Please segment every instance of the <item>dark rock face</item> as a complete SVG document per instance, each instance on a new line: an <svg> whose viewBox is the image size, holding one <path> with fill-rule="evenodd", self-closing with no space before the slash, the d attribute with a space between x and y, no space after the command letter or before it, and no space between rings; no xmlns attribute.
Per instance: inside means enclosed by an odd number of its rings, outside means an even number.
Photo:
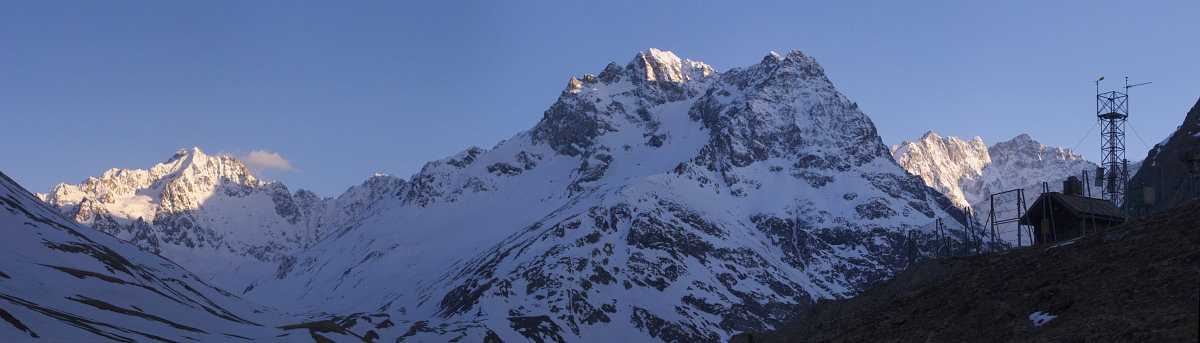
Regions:
<svg viewBox="0 0 1200 343"><path fill-rule="evenodd" d="M450 158L428 163L424 166L421 172L417 174L408 182L396 187L396 195L406 203L423 207L457 192L461 193L464 187L469 187L473 185L469 183L456 189L450 186L455 182L455 177L474 162L478 156L486 151L477 147L472 147Z"/></svg>
<svg viewBox="0 0 1200 343"><path fill-rule="evenodd" d="M698 100L689 113L692 119L702 122L712 138L695 162L711 171L724 171L734 167L743 167L772 158L782 158L795 161L792 166L798 176L818 185L831 181L806 172L817 170L844 172L869 162L887 152L872 122L853 104L837 93L816 61L796 50L781 59L768 57L762 64L744 69L734 69L722 75L719 87L724 86L724 90L708 92ZM733 98L729 90L734 87L745 95ZM726 179L727 184L737 181Z"/></svg>
<svg viewBox="0 0 1200 343"><path fill-rule="evenodd" d="M511 323L511 327L517 331L523 336L532 342L543 343L547 343L551 342L558 343L564 343L565 341L559 333L563 330L557 325L547 316L541 316L519 317L510 317L508 318Z"/></svg>
<svg viewBox="0 0 1200 343"><path fill-rule="evenodd" d="M580 99L572 94L565 94L545 112L543 120L532 132L532 138L535 143L545 142L551 146L555 152L563 155L576 156L583 152L579 149L585 149L591 146L595 137L611 129L597 119L598 111L593 103Z"/></svg>
<svg viewBox="0 0 1200 343"><path fill-rule="evenodd" d="M1186 115L1182 124L1168 139L1164 145L1157 145L1149 151L1140 168L1129 182L1129 198L1127 207L1133 216L1141 216L1180 205L1200 196L1200 180L1188 173L1191 168L1187 164L1188 158L1200 158L1200 99Z"/></svg>

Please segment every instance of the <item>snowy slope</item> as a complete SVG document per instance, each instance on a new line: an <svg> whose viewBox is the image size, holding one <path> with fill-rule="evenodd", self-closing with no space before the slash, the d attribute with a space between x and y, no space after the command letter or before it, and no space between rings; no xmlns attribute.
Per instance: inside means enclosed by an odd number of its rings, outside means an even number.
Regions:
<svg viewBox="0 0 1200 343"><path fill-rule="evenodd" d="M244 296L282 308L349 314L354 329L381 336L381 340L419 341L452 339L520 341L647 340L702 342L723 341L733 333L777 327L816 299L849 297L902 269L906 233L941 217L964 217L947 199L893 162L869 118L834 88L816 61L796 50L784 56L771 53L760 64L719 73L706 65L651 48L623 66L611 62L600 74L574 78L536 126L488 149L473 148L427 165L355 226L332 235L286 261L274 276L251 286ZM915 232L916 248L924 248L930 232Z"/></svg>
<svg viewBox="0 0 1200 343"><path fill-rule="evenodd" d="M95 341L218 341L287 340L307 339L309 333L297 336L274 327L295 319L255 305L204 284L194 275L167 260L113 237L78 224L56 212L0 172L0 225L4 238L0 243L0 316L0 341L90 342Z"/></svg>
<svg viewBox="0 0 1200 343"><path fill-rule="evenodd" d="M207 155L197 148L179 150L170 159L147 170L111 169L98 178L92 177L77 185L60 184L49 192L38 196L74 219L168 258L216 285L229 289L273 271L283 259L314 243L331 232L346 226L384 194L391 194L402 181L393 177L378 175L335 199L320 199L310 192L301 190L292 195L283 183L258 180L234 157Z"/></svg>

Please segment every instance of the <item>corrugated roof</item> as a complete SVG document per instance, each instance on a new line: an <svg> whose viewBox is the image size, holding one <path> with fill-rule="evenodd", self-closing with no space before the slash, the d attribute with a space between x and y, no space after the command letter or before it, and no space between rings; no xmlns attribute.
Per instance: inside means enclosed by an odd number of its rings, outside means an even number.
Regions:
<svg viewBox="0 0 1200 343"><path fill-rule="evenodd" d="M1029 219L1030 217L1037 218L1042 216L1042 207L1044 202L1044 198L1048 197L1053 203L1053 208L1057 210L1062 209L1066 209L1072 216L1080 218L1092 218L1111 221L1124 221L1124 216L1121 210L1108 200L1074 195L1068 195L1055 192L1044 193L1036 200L1032 204L1026 213L1020 220L1021 224L1026 225L1033 225Z"/></svg>

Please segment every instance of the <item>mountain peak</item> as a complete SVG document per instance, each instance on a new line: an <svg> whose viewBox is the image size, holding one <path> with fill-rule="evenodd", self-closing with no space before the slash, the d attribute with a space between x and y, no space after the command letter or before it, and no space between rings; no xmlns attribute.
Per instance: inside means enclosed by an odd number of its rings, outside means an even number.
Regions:
<svg viewBox="0 0 1200 343"><path fill-rule="evenodd" d="M1038 151L1050 149L1034 139L1028 134L1022 133L1009 140L997 143L991 147L991 149L1010 150L1033 151ZM1060 150L1066 150L1063 148L1056 148Z"/></svg>
<svg viewBox="0 0 1200 343"><path fill-rule="evenodd" d="M787 54L782 56L773 51L764 57L760 65L779 66L786 66L803 70L807 70L808 74L824 76L824 70L814 58L805 54L799 50L790 50Z"/></svg>
<svg viewBox="0 0 1200 343"><path fill-rule="evenodd" d="M192 161L204 161L208 157L199 147L193 147L191 148L181 148L174 153L164 164L170 165L179 160L190 159ZM185 162L181 165L186 165L195 162Z"/></svg>
<svg viewBox="0 0 1200 343"><path fill-rule="evenodd" d="M799 50L792 50L786 55L785 60L801 61L815 63L815 59L805 54Z"/></svg>
<svg viewBox="0 0 1200 343"><path fill-rule="evenodd" d="M763 58L763 62L774 61L781 61L785 59L785 57L779 54L774 51L770 51L768 55Z"/></svg>
<svg viewBox="0 0 1200 343"><path fill-rule="evenodd" d="M941 140L942 137L937 134L931 130L925 133L919 140L921 141L932 140Z"/></svg>
<svg viewBox="0 0 1200 343"><path fill-rule="evenodd" d="M649 50L638 53L632 61L628 63L626 68L636 73L639 78L643 76L645 81L660 81L680 83L706 77L714 72L713 68L703 63L680 58L671 52L650 48Z"/></svg>

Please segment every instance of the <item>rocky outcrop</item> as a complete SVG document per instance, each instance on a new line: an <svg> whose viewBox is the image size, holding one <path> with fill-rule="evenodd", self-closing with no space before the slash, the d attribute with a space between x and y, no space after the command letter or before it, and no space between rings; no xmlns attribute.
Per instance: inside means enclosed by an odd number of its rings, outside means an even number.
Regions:
<svg viewBox="0 0 1200 343"><path fill-rule="evenodd" d="M1131 171L1136 170L1129 183L1129 209L1132 215L1141 216L1183 204L1200 196L1200 171L1193 171L1194 167L1188 165L1189 160L1200 159L1200 99L1188 112L1179 128L1166 139L1153 147L1137 169L1131 166Z"/></svg>

